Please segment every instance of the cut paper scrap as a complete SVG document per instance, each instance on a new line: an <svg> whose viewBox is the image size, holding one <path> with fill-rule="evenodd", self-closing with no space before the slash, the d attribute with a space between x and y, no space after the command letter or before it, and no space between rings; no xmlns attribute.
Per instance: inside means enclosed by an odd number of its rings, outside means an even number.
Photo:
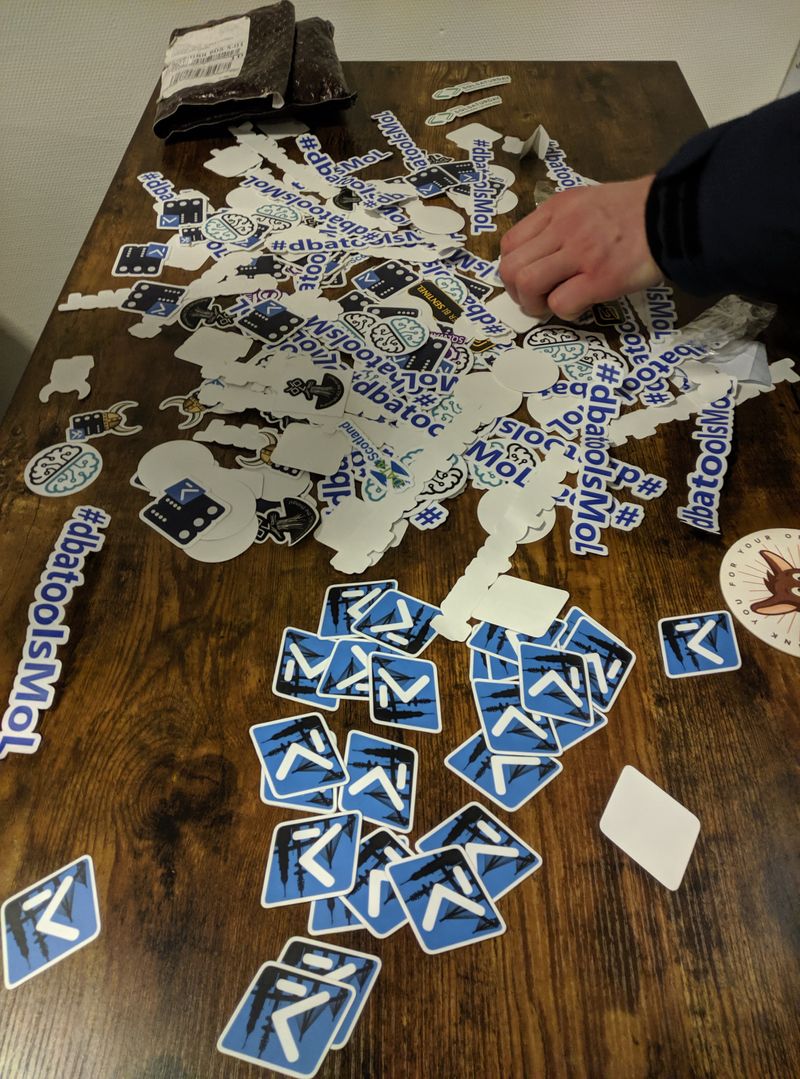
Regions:
<svg viewBox="0 0 800 1079"><path fill-rule="evenodd" d="M220 419L212 419L206 428L194 433L193 437L195 441L239 448L258 452L274 437L273 433L254 424L235 425L226 423Z"/></svg>
<svg viewBox="0 0 800 1079"><path fill-rule="evenodd" d="M69 393L76 392L81 400L87 397L91 389L88 379L90 373L94 366L94 358L88 355L57 359L53 362L49 382L40 390L39 399L43 402L48 402L53 393ZM130 290L125 289L125 295Z"/></svg>
<svg viewBox="0 0 800 1079"><path fill-rule="evenodd" d="M673 891L679 888L700 831L700 822L697 817L635 768L629 765L623 769L600 820L600 829L602 833L663 885Z"/></svg>

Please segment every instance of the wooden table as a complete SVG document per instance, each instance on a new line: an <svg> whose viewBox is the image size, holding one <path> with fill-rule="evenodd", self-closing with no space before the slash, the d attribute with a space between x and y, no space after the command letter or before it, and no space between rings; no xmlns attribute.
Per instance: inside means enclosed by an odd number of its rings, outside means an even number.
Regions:
<svg viewBox="0 0 800 1079"><path fill-rule="evenodd" d="M175 437L177 416L156 404L193 387L193 373L171 356L184 334L173 327L149 342L130 337L126 313L103 311L52 314L1 429L0 686L10 689L24 638L26 611L45 561L72 506L89 500L112 514L105 550L91 561L68 614L72 630L55 705L40 725L44 742L35 757L11 756L0 764L0 899L88 852L95 861L103 926L99 940L13 992L0 991L0 1075L5 1079L188 1079L261 1074L215 1051L217 1037L257 968L307 925L305 905L265 911L258 903L270 834L286 814L258 801L259 766L247 733L251 723L294 712L269 692L280 634L287 623L314 628L326 585L345 579L329 567L330 552L311 540L292 550L268 543L220 566L196 564L137 521L144 497L127 483L145 449ZM507 821L545 858L542 869L501 901L509 932L498 939L434 959L421 953L407 928L383 942L357 932L334 939L381 955L384 971L348 1048L329 1057L322 1075L400 1079L542 1077L780 1077L798 1074L797 999L797 661L738 631L744 666L739 673L669 682L661 668L656 633L658 617L720 608L720 557L735 539L757 528L800 523L798 413L786 385L739 408L735 451L724 491L719 539L690 531L674 517L696 449L685 422L624 448L622 456L669 478L670 488L636 532L611 534L608 559L570 556L566 516L545 541L517 550L514 571L559 586L636 650L639 659L605 730L568 753L563 775ZM655 168L704 122L675 63L361 63L347 65L360 100L338 125L317 132L336 160L383 143L368 116L384 106L394 110L425 149L446 151L445 129L423 127L436 87L508 72L503 105L478 119L523 138L542 120L580 173L615 181ZM141 121L65 285L63 293L116 287L110 264L121 243L155 238L152 205L135 176L152 168L217 200L233 185L201 168L216 140L164 146L151 135L151 106ZM36 450L61 439L76 396L37 400L54 358L92 353L92 408L133 397L146 430L134 438L102 440L105 471L88 491L72 498L39 500L23 485L23 466ZM631 762L698 815L703 829L683 884L675 894L664 889L600 835L597 823L619 772ZM474 792L442 767L443 757L478 726L469 689L467 648L438 639L428 653L439 665L445 712L444 733L406 738L421 751L416 836L471 799ZM472 491L451 503L448 524L432 534L411 530L376 570L429 601L440 601L482 541ZM526 161L518 169L521 217L544 167ZM345 702L332 721L340 736L366 722L359 706ZM493 258L498 239L484 237L470 247ZM164 277L180 284L192 275L172 271ZM684 319L700 306L680 299Z"/></svg>

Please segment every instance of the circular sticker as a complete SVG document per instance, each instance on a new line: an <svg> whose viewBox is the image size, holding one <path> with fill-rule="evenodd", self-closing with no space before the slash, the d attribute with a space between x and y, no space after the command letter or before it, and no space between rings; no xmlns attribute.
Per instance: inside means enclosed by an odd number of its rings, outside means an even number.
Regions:
<svg viewBox="0 0 800 1079"><path fill-rule="evenodd" d="M767 644L791 655L800 657L800 529L775 528L749 534L736 542L724 556L720 570L720 585L725 602L738 621L748 630Z"/></svg>
<svg viewBox="0 0 800 1079"><path fill-rule="evenodd" d="M81 442L65 442L53 445L38 452L27 464L24 473L25 483L31 491L45 497L62 497L79 491L89 486L97 477L102 469L102 457L96 448Z"/></svg>

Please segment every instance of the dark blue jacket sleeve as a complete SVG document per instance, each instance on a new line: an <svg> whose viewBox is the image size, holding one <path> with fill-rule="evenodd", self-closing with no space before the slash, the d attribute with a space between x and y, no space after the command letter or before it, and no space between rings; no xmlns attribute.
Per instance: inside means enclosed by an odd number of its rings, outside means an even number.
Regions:
<svg viewBox="0 0 800 1079"><path fill-rule="evenodd" d="M647 238L654 258L666 276L688 292L700 295L723 292L737 292L758 299L787 303L800 301L800 92L691 138L656 176L649 195L646 210Z"/></svg>

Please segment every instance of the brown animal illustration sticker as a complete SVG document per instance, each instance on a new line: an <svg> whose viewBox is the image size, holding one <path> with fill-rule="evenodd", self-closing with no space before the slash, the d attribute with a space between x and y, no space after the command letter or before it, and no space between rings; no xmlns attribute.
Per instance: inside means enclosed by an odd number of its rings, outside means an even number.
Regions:
<svg viewBox="0 0 800 1079"><path fill-rule="evenodd" d="M800 529L775 528L745 536L730 548L723 560L720 571L720 583L725 602L739 622L753 634L771 646L795 656L800 656Z"/></svg>

